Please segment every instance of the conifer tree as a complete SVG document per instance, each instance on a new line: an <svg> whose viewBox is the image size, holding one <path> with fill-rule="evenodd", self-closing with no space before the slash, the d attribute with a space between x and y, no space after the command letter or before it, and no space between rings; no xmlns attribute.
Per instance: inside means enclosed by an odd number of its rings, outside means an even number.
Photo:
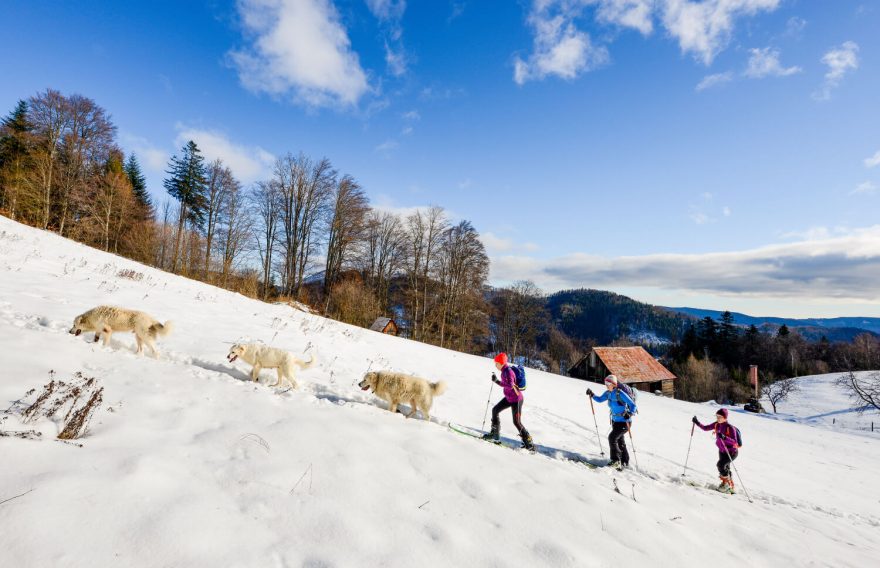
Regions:
<svg viewBox="0 0 880 568"><path fill-rule="evenodd" d="M143 174L135 154L131 154L125 164L124 169L126 175L131 185L134 198L142 212L147 216L151 216L152 210L152 202L147 189L145 176Z"/></svg>
<svg viewBox="0 0 880 568"><path fill-rule="evenodd" d="M167 173L171 176L164 181L164 186L170 195L179 202L179 211L178 228L172 260L172 271L176 271L182 236L188 221L194 229L201 229L205 219L207 180L206 169L203 157L195 142L191 140L182 148L181 157L172 156Z"/></svg>
<svg viewBox="0 0 880 568"><path fill-rule="evenodd" d="M32 126L29 122L27 116L28 109L26 100L19 100L15 108L0 124L0 206L8 211L11 218L16 219L17 203L24 188L24 179L28 168L29 146L29 139Z"/></svg>

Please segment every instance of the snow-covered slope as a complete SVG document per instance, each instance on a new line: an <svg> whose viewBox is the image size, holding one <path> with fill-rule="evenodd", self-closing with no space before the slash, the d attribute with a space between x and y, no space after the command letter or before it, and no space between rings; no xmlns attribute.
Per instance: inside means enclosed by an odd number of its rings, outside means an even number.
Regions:
<svg viewBox="0 0 880 568"><path fill-rule="evenodd" d="M5 405L47 382L50 369L62 380L79 371L102 380L105 402L81 448L48 440L0 439L0 566L871 566L880 556L880 505L877 484L880 455L876 439L732 412L732 422L743 430L744 448L736 465L755 503L680 482L694 413L709 422L715 409L642 394L634 434L640 471L593 470L565 458L579 456L602 463L583 382L530 370L523 420L542 450L538 455L498 447L449 431L447 421L480 427L489 391L490 361L370 332L278 305L270 305L145 267L0 218L0 400ZM74 315L103 302L144 310L177 326L171 336L160 341L160 358L134 356L132 334L116 334L109 348L66 334ZM366 369L389 368L449 381L449 392L436 399L431 423L388 413L383 403L354 386ZM320 364L300 374L301 390L281 392L247 381L248 366L224 361L231 341L257 339L301 355L310 345ZM695 433L687 478L702 483L715 483L716 453L709 433ZM140 282L117 276L125 268L144 274ZM509 415L505 415L501 433L514 437ZM607 409L602 406L599 426L607 434ZM39 425L52 434L54 424ZM265 370L263 383L275 377Z"/></svg>
<svg viewBox="0 0 880 568"><path fill-rule="evenodd" d="M791 421L831 430L846 431L871 437L880 442L880 411L863 409L860 413L855 407L855 402L836 383L841 373L827 374L798 377L799 390L791 394L787 400L777 404L778 414L772 414L772 407L767 399L762 400L762 405L768 413L764 417L779 420ZM873 372L859 372L858 375L864 377ZM874 430L870 430L873 422Z"/></svg>

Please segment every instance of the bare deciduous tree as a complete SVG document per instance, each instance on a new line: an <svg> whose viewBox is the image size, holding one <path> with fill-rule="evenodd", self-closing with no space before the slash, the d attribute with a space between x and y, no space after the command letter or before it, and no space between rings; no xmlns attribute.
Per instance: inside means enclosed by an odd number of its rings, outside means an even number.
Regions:
<svg viewBox="0 0 880 568"><path fill-rule="evenodd" d="M432 284L431 271L436 269L436 257L442 239L448 228L445 212L441 207L433 206L426 211L417 211L406 218L406 241L407 251L405 268L408 284L408 310L412 339L421 340L425 337L424 329L429 311L429 289Z"/></svg>
<svg viewBox="0 0 880 568"><path fill-rule="evenodd" d="M496 296L494 303L498 315L496 329L498 349L506 351L513 357L520 355L523 348L534 348L538 334L543 326L543 322L547 317L543 304L541 291L532 281L519 281L507 288L500 290Z"/></svg>
<svg viewBox="0 0 880 568"><path fill-rule="evenodd" d="M404 255L404 236L401 219L395 214L385 211L371 211L368 217L365 235L359 260L362 271L367 277L368 281L379 300L381 311L386 312L390 303L389 293L392 279L398 272L402 266Z"/></svg>
<svg viewBox="0 0 880 568"><path fill-rule="evenodd" d="M332 209L327 230L327 250L324 279L324 291L326 298L326 305L329 306L331 293L338 280L344 265L351 260L355 247L364 237L369 206L368 199L362 188L349 176L343 176L337 183L332 201Z"/></svg>
<svg viewBox="0 0 880 568"><path fill-rule="evenodd" d="M876 410L880 410L880 371L876 371L868 373L864 373L857 375L853 370L839 376L837 380L837 384L846 391L849 396L856 404L855 409L861 412L872 409Z"/></svg>
<svg viewBox="0 0 880 568"><path fill-rule="evenodd" d="M66 99L60 92L52 89L47 90L29 98L28 115L28 120L33 125L36 145L33 155L34 163L34 182L38 187L41 198L40 206L41 214L41 227L46 230L49 226L51 215L52 195L54 174L57 168L57 156L62 137L68 126L69 122Z"/></svg>
<svg viewBox="0 0 880 568"><path fill-rule="evenodd" d="M249 226L252 220L249 210L245 205L245 195L240 183L233 179L222 203L218 229L218 247L221 254L221 277L223 287L227 286L230 273L241 255L245 251L248 240Z"/></svg>
<svg viewBox="0 0 880 568"><path fill-rule="evenodd" d="M214 241L224 206L230 192L236 191L240 184L234 177L231 170L223 164L222 160L216 159L207 166L207 185L205 193L205 257L203 273L206 280L211 269L210 262L214 245Z"/></svg>
<svg viewBox="0 0 880 568"><path fill-rule="evenodd" d="M468 221L462 221L446 231L440 248L440 266L439 274L441 302L441 313L439 329L439 345L464 350L476 338L478 328L485 327L486 314L482 307L482 295L489 268L489 259L477 232Z"/></svg>
<svg viewBox="0 0 880 568"><path fill-rule="evenodd" d="M282 282L286 294L297 297L303 281L306 269L317 247L316 231L318 222L326 210L331 195L336 184L336 172L326 157L316 162L302 154L295 156L288 154L276 161L273 178L279 190L281 198L280 221L280 234L282 249Z"/></svg>
<svg viewBox="0 0 880 568"><path fill-rule="evenodd" d="M774 413L777 413L777 405L787 399L792 393L797 392L800 388L796 378L779 379L772 382L765 382L761 389L762 396L770 401Z"/></svg>
<svg viewBox="0 0 880 568"><path fill-rule="evenodd" d="M256 212L257 223L255 227L255 240L261 263L261 274L263 285L262 295L265 300L271 288L274 251L277 243L281 211L281 201L282 197L279 186L275 180L259 182L255 185L250 197Z"/></svg>

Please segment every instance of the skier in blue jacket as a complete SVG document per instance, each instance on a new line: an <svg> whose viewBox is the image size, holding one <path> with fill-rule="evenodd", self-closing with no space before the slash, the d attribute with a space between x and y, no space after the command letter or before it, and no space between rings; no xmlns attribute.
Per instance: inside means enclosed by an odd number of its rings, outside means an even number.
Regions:
<svg viewBox="0 0 880 568"><path fill-rule="evenodd" d="M636 404L626 391L621 388L615 375L610 374L605 379L606 392L599 396L594 395L592 389L587 389L586 394L597 402L608 402L610 409L612 429L608 437L611 459L610 466L620 469L629 465L629 456L625 442L625 435L629 430L632 417L637 411Z"/></svg>

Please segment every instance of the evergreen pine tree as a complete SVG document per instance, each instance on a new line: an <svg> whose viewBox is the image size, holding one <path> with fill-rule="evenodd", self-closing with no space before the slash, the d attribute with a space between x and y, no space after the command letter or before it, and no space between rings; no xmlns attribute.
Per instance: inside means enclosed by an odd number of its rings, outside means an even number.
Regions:
<svg viewBox="0 0 880 568"><path fill-rule="evenodd" d="M135 154L131 154L125 164L124 169L126 175L132 187L132 191L136 202L145 215L149 215L152 211L152 202L147 189L145 176L143 174Z"/></svg>
<svg viewBox="0 0 880 568"><path fill-rule="evenodd" d="M782 324L780 328L778 329L777 333L777 337L781 338L785 338L790 335L790 331L787 325L786 324Z"/></svg>
<svg viewBox="0 0 880 568"><path fill-rule="evenodd" d="M24 179L30 150L28 140L32 127L27 118L28 105L26 101L20 99L15 108L0 124L0 207L5 208L14 220L16 216L17 200L24 186Z"/></svg>
<svg viewBox="0 0 880 568"><path fill-rule="evenodd" d="M196 229L201 229L204 223L205 218L207 182L207 174L204 159L195 142L191 140L182 149L181 157L172 156L167 173L171 176L164 180L164 186L170 195L179 202L179 211L178 228L172 260L172 271L176 271L182 236L187 222Z"/></svg>

